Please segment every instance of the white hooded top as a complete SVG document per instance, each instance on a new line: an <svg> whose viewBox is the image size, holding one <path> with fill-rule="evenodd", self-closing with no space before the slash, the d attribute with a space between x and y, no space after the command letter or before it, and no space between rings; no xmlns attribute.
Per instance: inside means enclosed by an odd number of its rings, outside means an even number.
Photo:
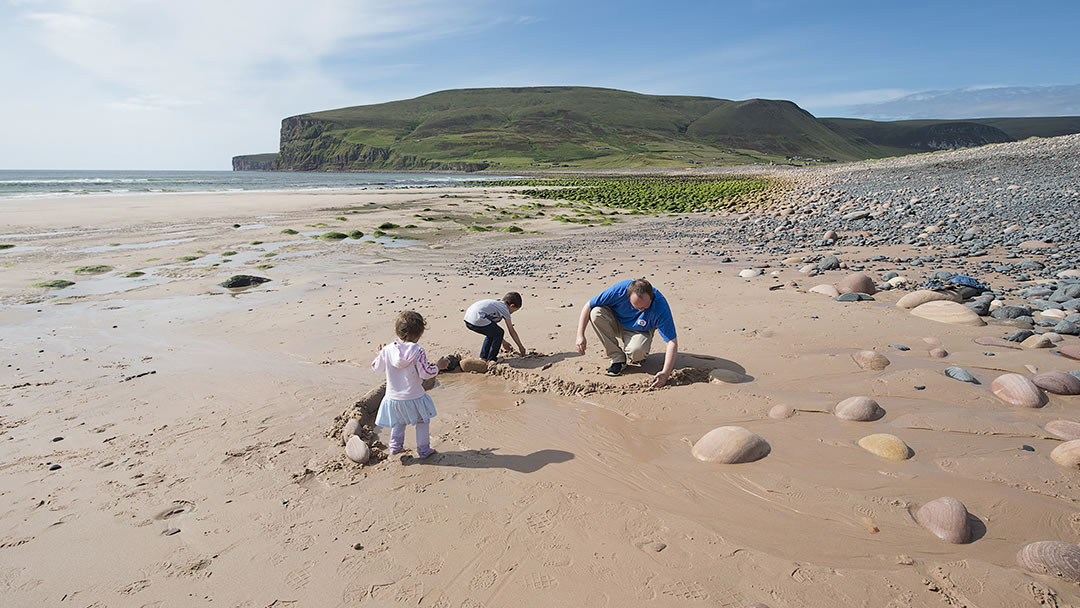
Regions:
<svg viewBox="0 0 1080 608"><path fill-rule="evenodd" d="M435 377L439 370L437 365L428 362L425 351L417 344L396 339L393 343L385 345L370 365L375 372L385 372L387 381L386 398L397 400L410 400L422 397L425 393L421 380Z"/></svg>

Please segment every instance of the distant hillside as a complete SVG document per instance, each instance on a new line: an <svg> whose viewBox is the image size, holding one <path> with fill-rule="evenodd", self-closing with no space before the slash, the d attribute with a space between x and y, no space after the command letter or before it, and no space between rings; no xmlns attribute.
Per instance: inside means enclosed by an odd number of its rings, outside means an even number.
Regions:
<svg viewBox="0 0 1080 608"><path fill-rule="evenodd" d="M591 168L665 168L769 162L846 161L1010 141L1035 134L1045 136L1080 132L1080 118L878 122L852 119L818 119L790 101L756 99L741 101L685 96L658 96L591 87L534 87L449 90L401 101L316 112L283 119L278 154L234 156L233 165L236 170L326 171L379 170L475 171L491 168L514 170L559 167Z"/></svg>

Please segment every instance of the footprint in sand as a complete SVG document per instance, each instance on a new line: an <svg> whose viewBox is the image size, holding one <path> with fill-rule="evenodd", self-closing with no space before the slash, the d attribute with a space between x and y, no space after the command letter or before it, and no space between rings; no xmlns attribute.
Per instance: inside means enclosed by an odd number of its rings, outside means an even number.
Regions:
<svg viewBox="0 0 1080 608"><path fill-rule="evenodd" d="M532 590L541 591L547 591L558 587L558 579L548 574L542 573L538 574L534 573L525 576L524 581L525 587Z"/></svg>
<svg viewBox="0 0 1080 608"><path fill-rule="evenodd" d="M195 502L184 500L174 500L172 505L158 513L154 518L156 520L167 520L186 512L190 512L195 510Z"/></svg>
<svg viewBox="0 0 1080 608"><path fill-rule="evenodd" d="M674 581L663 586L661 590L663 594L674 598L686 600L702 601L708 599L709 595L701 584L694 581Z"/></svg>
<svg viewBox="0 0 1080 608"><path fill-rule="evenodd" d="M555 522L552 511L548 510L543 512L531 514L527 517L526 522L529 529L535 533L540 534L545 534L550 531L555 527Z"/></svg>
<svg viewBox="0 0 1080 608"><path fill-rule="evenodd" d="M298 590L302 589L310 583L311 571L315 564L314 562L306 562L304 565L288 573L285 578L285 582L291 589Z"/></svg>
<svg viewBox="0 0 1080 608"><path fill-rule="evenodd" d="M475 574L469 584L469 588L475 591L484 590L488 589L493 586L497 578L497 574L495 570L485 570Z"/></svg>

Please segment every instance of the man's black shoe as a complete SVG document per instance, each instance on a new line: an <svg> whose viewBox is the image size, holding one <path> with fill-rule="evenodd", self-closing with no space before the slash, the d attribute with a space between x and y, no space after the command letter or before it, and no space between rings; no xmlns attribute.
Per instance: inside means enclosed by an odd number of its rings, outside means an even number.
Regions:
<svg viewBox="0 0 1080 608"><path fill-rule="evenodd" d="M621 374L626 365L624 362L613 362L607 370L606 375L611 376L617 376Z"/></svg>

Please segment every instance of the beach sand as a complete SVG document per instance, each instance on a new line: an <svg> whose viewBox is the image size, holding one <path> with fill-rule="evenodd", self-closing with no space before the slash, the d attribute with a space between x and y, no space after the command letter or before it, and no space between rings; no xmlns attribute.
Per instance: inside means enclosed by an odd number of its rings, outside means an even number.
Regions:
<svg viewBox="0 0 1080 608"><path fill-rule="evenodd" d="M17 247L0 254L0 352L0 594L4 606L606 606L975 606L1080 606L1080 585L1020 569L1015 554L1033 540L1080 541L1080 474L1047 458L1060 441L1041 427L1053 419L1077 420L1080 397L1052 395L1043 409L1015 408L994 396L989 385L1001 373L1076 369L1050 349L1012 350L979 346L972 339L1013 329L935 323L893 306L906 291L879 292L873 302L843 304L806 290L844 277L844 269L810 278L794 263L742 241L714 243L730 261L702 252L719 224L753 227L736 213L632 218L610 227L562 224L541 216L514 221L526 234L467 232L462 225L524 201L501 188L318 193L162 195L4 203L4 232ZM470 302L519 290L525 305L512 319L531 355L508 358L490 374L444 373L430 393L440 413L431 426L435 457L418 461L411 428L405 454L360 466L346 459L334 422L382 378L368 368L379 344L392 340L396 312L414 308L429 322L421 343L430 355L476 355L481 339L461 323ZM573 348L580 306L612 282L640 276L650 278L671 304L679 334L678 375L668 388L647 390L664 357L659 338L646 362L613 379L591 328L586 356ZM767 439L772 451L757 462L727 465L697 461L690 447L714 427L742 426ZM958 498L972 515L972 543L946 544L914 521L915 509L944 495ZM384 221L420 227L387 231L420 242L406 248L352 240L329 242L280 232L372 231ZM873 423L842 420L830 413L837 402L856 394L874 397L886 414ZM880 458L855 443L873 432L897 435L914 453L901 463ZM865 260L890 248L846 247L843 240L825 249L843 260ZM270 278L272 282L237 292L216 285L241 272ZM862 370L850 355L869 348L891 361L883 371ZM950 364L970 370L981 384L960 383L941 373ZM55 278L76 281L63 291L29 286ZM780 403L796 408L791 418L771 419L766 413ZM112 265L103 275L75 275L75 267ZM764 263L762 276L740 279L740 270ZM944 360L929 355L937 344L949 351Z"/></svg>

